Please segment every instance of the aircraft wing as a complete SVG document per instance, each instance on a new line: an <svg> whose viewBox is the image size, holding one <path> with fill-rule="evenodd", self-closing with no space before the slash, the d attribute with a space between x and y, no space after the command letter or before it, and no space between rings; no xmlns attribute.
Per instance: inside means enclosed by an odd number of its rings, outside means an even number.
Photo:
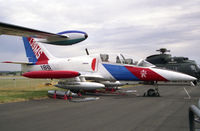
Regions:
<svg viewBox="0 0 200 131"><path fill-rule="evenodd" d="M104 77L98 74L91 73L87 72L79 72L82 74L78 77L83 77L87 80L104 80Z"/></svg>
<svg viewBox="0 0 200 131"><path fill-rule="evenodd" d="M19 36L29 37L40 38L67 38L68 36L61 35L47 32L42 31L33 29L20 26L4 23L0 22L0 34L10 35Z"/></svg>
<svg viewBox="0 0 200 131"><path fill-rule="evenodd" d="M62 32L57 34L43 31L38 30L29 28L16 25L4 23L0 22L0 35L11 35L18 36L29 37L38 38L39 40L39 42L48 43L46 44L63 45L70 45L75 44L84 40L88 37L87 33L80 31L68 31Z"/></svg>

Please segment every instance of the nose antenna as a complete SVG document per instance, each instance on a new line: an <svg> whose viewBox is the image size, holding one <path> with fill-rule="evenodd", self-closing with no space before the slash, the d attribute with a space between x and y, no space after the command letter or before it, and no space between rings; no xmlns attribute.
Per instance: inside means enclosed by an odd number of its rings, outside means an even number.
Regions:
<svg viewBox="0 0 200 131"><path fill-rule="evenodd" d="M89 55L88 49L86 48L85 47L86 54Z"/></svg>

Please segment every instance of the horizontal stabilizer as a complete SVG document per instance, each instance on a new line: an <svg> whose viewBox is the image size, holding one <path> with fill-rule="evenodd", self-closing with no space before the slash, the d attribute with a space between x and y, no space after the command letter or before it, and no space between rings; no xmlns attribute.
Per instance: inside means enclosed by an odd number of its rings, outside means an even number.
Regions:
<svg viewBox="0 0 200 131"><path fill-rule="evenodd" d="M0 63L4 63L15 64L23 64L32 65L33 63L32 62L28 62L18 61L4 61Z"/></svg>

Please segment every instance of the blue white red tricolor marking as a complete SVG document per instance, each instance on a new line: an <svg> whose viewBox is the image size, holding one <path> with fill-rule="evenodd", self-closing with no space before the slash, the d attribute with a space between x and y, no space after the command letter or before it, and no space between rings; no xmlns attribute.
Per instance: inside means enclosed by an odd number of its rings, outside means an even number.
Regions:
<svg viewBox="0 0 200 131"><path fill-rule="evenodd" d="M161 81L167 81L167 79L163 77L154 71L148 68L139 67L127 66L119 65L107 64L103 64L103 65L112 76L117 80L134 81L152 81L156 80Z"/></svg>
<svg viewBox="0 0 200 131"><path fill-rule="evenodd" d="M23 36L24 45L26 50L26 54L29 60L29 62L34 62L32 63L37 65L42 64L48 64L48 62L49 58L45 55L44 51L42 50L40 46L33 38L29 37L30 38L24 37Z"/></svg>

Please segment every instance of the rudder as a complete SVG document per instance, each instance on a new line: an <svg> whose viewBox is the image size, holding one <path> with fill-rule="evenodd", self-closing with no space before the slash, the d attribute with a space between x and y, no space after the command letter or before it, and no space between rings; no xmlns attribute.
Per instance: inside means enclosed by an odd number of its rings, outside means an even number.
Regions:
<svg viewBox="0 0 200 131"><path fill-rule="evenodd" d="M48 64L48 61L52 56L41 44L36 42L34 39L35 38L27 37L22 37L23 39L25 49L27 58L28 58L29 62L31 62L37 65L42 64Z"/></svg>

